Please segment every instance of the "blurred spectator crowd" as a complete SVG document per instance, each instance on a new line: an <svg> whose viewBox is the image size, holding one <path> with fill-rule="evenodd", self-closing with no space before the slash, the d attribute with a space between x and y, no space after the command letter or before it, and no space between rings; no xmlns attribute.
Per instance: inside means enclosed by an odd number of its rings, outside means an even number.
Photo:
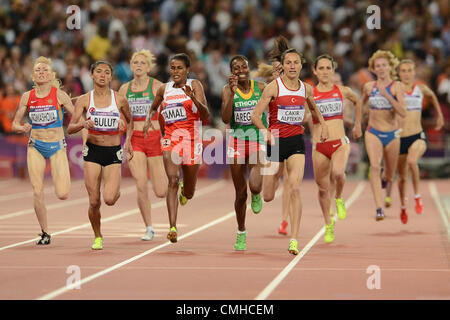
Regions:
<svg viewBox="0 0 450 320"><path fill-rule="evenodd" d="M249 58L251 68L256 69L259 61L267 61L275 36L284 35L292 46L303 52L307 62L302 71L302 79L314 84L311 66L315 57L323 53L331 54L338 60L338 70L344 84L359 94L364 83L373 79L373 75L367 70L367 59L378 49L390 50L400 59L409 58L415 60L418 80L424 82L438 94L447 123L450 118L450 6L448 0L396 0L376 1L354 0L111 0L53 0L0 0L0 131L6 133L10 132L12 119L21 94L32 88L31 73L34 59L42 55L50 58L65 91L75 98L93 88L88 66L96 60L106 59L116 67L112 87L117 90L121 84L132 79L129 60L134 50L149 49L157 58L157 65L151 71L151 75L164 82L168 80L168 59L173 53L187 52L192 58L191 76L202 81L212 113L211 125L220 126L221 92L229 73L229 58L240 53ZM379 5L381 15L381 29L370 30L365 22L371 14L366 11L369 5ZM81 21L79 30L69 30L66 23L70 15L66 10L71 4L80 7ZM429 108L424 111L424 122L434 116Z"/></svg>

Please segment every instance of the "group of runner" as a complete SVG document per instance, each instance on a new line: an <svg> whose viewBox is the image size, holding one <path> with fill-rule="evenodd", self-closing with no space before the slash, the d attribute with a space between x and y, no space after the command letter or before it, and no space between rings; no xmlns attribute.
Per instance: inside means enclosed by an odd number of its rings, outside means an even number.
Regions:
<svg viewBox="0 0 450 320"><path fill-rule="evenodd" d="M301 53L290 47L286 39L279 36L270 55L271 65L260 64L259 75L265 82L251 80L249 62L245 56L238 55L231 58L229 80L222 93L222 120L230 126L227 150L235 193L234 205L238 228L234 250L246 250L247 236L245 221L247 209L247 175L251 196L251 208L256 215L262 211L263 202L272 201L283 175L283 214L278 233L286 235L289 215L291 234L288 251L296 256L299 252L297 241L302 213L301 188L305 163L304 124L312 135L314 175L318 188L318 198L325 223L325 243L333 243L335 219L330 200L334 197L338 219L345 219L347 214L342 195L346 177L345 172L350 151L350 141L346 135L343 117L345 100L354 106L353 140L362 137L362 123L367 117L368 125L365 135L366 148L370 163L370 182L376 205L376 220L383 220L382 179L390 186L397 169L401 202L401 222L406 223L406 185L408 168L412 171L417 213L423 212L419 191L419 172L417 162L426 150L425 136L421 126L422 99L424 95L431 97L438 116L436 129L443 127L443 118L436 98L431 89L414 83L414 62L410 60L398 61L390 52L378 50L369 60L369 68L378 79L365 84L361 100L350 88L334 83L336 61L329 55L321 55L314 60L313 71L318 81L315 88L299 79L304 62ZM23 94L12 125L15 132L30 133L27 158L29 174L34 196L34 208L42 231L37 244L50 244L51 238L48 227L43 188L46 159L50 159L51 171L56 194L59 199L66 199L70 191L70 175L63 129L63 117L66 110L72 115L67 130L69 135L83 130L84 181L89 198L88 214L95 237L92 250L104 249L101 228L101 186L103 181L103 202L110 207L120 198L121 165L125 152L137 189L137 201L146 229L142 240L152 240L154 236L148 192L148 171L156 197L166 198L169 220L168 240L174 243L178 239L177 220L178 204L185 205L194 195L202 154L202 122L210 116L204 90L200 81L188 78L191 62L187 53L176 54L169 59L171 81L163 83L148 75L156 58L147 50L139 50L132 55L130 64L134 79L122 85L118 93L110 88L114 70L108 61L97 61L90 68L94 89L79 97L74 106L71 99L60 87L49 58L41 57L35 60L32 77L35 88ZM23 122L27 113L31 123ZM125 137L123 149L121 145L122 133ZM398 71L400 81L394 80Z"/></svg>

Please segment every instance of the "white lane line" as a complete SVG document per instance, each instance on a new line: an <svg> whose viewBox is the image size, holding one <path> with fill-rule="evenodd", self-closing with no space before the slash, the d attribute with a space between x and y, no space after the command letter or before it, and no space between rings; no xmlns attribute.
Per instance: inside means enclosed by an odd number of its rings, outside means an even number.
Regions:
<svg viewBox="0 0 450 320"><path fill-rule="evenodd" d="M31 191L27 191L29 192L24 192L9 194L4 195L0 196L0 202L13 200L26 198L27 197L33 197L33 192ZM44 194L49 194L54 193L54 186L51 186L44 188ZM84 183L84 181L77 180L77 181L71 183L71 188L76 187L80 184L82 183L80 182Z"/></svg>
<svg viewBox="0 0 450 320"><path fill-rule="evenodd" d="M84 197L79 199L71 200L66 200L62 201L52 204L46 206L47 210L47 211L55 209L63 208L85 203L88 203L88 197ZM32 209L26 209L6 214L0 216L0 220L2 220L19 216L32 213L35 213L34 208L30 208ZM135 186L130 186L125 188L121 189L121 195L125 195L130 194L137 191Z"/></svg>
<svg viewBox="0 0 450 320"><path fill-rule="evenodd" d="M271 267L249 266L228 266L230 267L216 266L209 267L203 266L128 266L121 269L124 270L231 270L254 271L270 271L274 270L277 271L281 269L280 267ZM314 272L321 271L339 272L352 271L361 271L366 272L368 268L296 268L294 272L305 272L310 271ZM450 269L435 269L415 268L411 269L407 268L382 268L383 272L424 272L428 273L431 272L437 272L450 273ZM0 270L15 270L19 269L26 270L28 269L33 270L46 270L50 269L61 270L66 270L67 266L0 266ZM83 266L83 270L102 270L107 266Z"/></svg>
<svg viewBox="0 0 450 320"><path fill-rule="evenodd" d="M447 238L449 242L450 240L450 227L448 218L442 205L440 199L436 186L434 182L429 182L429 184L428 184L430 192L443 221L447 232Z"/></svg>
<svg viewBox="0 0 450 320"><path fill-rule="evenodd" d="M20 180L17 178L11 178L13 179L9 179L1 181L0 182L0 187L9 186L12 184L14 184Z"/></svg>
<svg viewBox="0 0 450 320"><path fill-rule="evenodd" d="M137 209L133 209L125 211L121 213L107 218L101 219L101 223L113 221L128 216L135 214L140 212L138 208ZM195 195L197 197L206 194L215 190L223 186L226 183L222 180L218 182L198 190ZM76 226L52 233L51 234L52 237L58 235L67 233L88 227L92 226L89 222L81 225ZM10 248L37 241L39 237L16 243L6 246L0 247L0 251L2 251ZM151 208L154 209L160 208L166 206L166 201L162 200L155 203L151 205ZM137 189L134 185L132 188Z"/></svg>
<svg viewBox="0 0 450 320"><path fill-rule="evenodd" d="M139 259L149 254L172 244L168 240L167 242L146 251L140 254L130 258L122 262L105 269L101 271L84 278L78 282L71 285L62 287L56 290L37 298L37 300L49 300L54 298L71 290L76 286L81 285L96 279L107 274ZM235 216L235 211L233 210L223 216L212 221L189 232L183 235L178 238L180 240L187 238L191 236L215 225L219 224ZM275 197L278 198L282 192L280 188L276 193Z"/></svg>
<svg viewBox="0 0 450 320"><path fill-rule="evenodd" d="M292 270L302 258L312 247L321 237L325 231L325 225L319 231L308 243L290 263L283 269L281 273L276 276L269 285L268 285L256 296L255 300L265 300L276 288ZM361 181L357 186L352 194L345 203L348 210L354 202L360 195L364 189L365 185L365 181Z"/></svg>

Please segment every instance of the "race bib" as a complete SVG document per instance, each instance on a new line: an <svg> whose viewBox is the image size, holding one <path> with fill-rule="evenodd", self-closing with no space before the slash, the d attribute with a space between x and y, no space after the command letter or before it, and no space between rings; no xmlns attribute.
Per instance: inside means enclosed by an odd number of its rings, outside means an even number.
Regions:
<svg viewBox="0 0 450 320"><path fill-rule="evenodd" d="M245 107L239 108L234 110L234 120L236 124L243 125L252 125L251 116L254 108L253 106L251 107Z"/></svg>
<svg viewBox="0 0 450 320"><path fill-rule="evenodd" d="M374 97L369 97L369 100L370 108L375 109L383 110L387 110L392 109L392 107L390 103L385 97L379 96L372 96Z"/></svg>
<svg viewBox="0 0 450 320"><path fill-rule="evenodd" d="M303 105L291 106L283 106L279 105L278 107L277 120L280 122L292 125L299 125L303 122L305 111L305 109Z"/></svg>
<svg viewBox="0 0 450 320"><path fill-rule="evenodd" d="M315 101L317 106L323 117L323 118L327 118L337 116L341 114L342 114L343 108L342 102L341 99L337 98L333 98L331 99L327 99L317 100Z"/></svg>
<svg viewBox="0 0 450 320"><path fill-rule="evenodd" d="M418 97L410 96L406 96L405 99L407 110L408 111L421 111L422 109L422 99L421 101L420 96Z"/></svg>
<svg viewBox="0 0 450 320"><path fill-rule="evenodd" d="M176 104L172 104L165 106L161 113L164 118L166 124L170 124L179 121L183 121L187 120L186 109L185 109L183 104L181 103L174 103Z"/></svg>
<svg viewBox="0 0 450 320"><path fill-rule="evenodd" d="M99 131L117 131L118 129L119 122L120 118L120 114L119 113L109 112L105 112L93 111L95 112L91 112L91 119L94 123L94 130Z"/></svg>
<svg viewBox="0 0 450 320"><path fill-rule="evenodd" d="M29 112L29 116L31 120L33 125L42 126L46 126L55 123L57 120L57 111L55 106L47 106L43 107L31 107Z"/></svg>
<svg viewBox="0 0 450 320"><path fill-rule="evenodd" d="M130 110L133 116L133 120L145 120L148 113L148 111L152 103L152 101L146 100L137 100L139 101L130 102Z"/></svg>

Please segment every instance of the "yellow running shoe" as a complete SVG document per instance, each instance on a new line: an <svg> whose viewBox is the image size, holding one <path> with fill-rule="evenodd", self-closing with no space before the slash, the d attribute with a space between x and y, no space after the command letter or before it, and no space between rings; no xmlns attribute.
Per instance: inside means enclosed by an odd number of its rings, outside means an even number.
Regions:
<svg viewBox="0 0 450 320"><path fill-rule="evenodd" d="M335 220L333 219L331 219L332 223L328 225L327 223L325 226L325 234L324 239L326 243L331 243L333 242L335 238L334 233Z"/></svg>
<svg viewBox="0 0 450 320"><path fill-rule="evenodd" d="M392 201L391 197L387 196L385 198L385 207L387 208L391 207L391 203Z"/></svg>
<svg viewBox="0 0 450 320"><path fill-rule="evenodd" d="M101 237L96 237L94 241L94 243L91 248L94 250L102 250L103 248L103 238Z"/></svg>
<svg viewBox="0 0 450 320"><path fill-rule="evenodd" d="M292 239L290 242L288 250L289 252L290 253L294 255L298 255L299 251L298 248L298 244L297 240Z"/></svg>
<svg viewBox="0 0 450 320"><path fill-rule="evenodd" d="M183 194L183 188L184 186L183 181L180 181L179 185L180 187L179 201L182 206L184 206L188 201L188 200Z"/></svg>
<svg viewBox="0 0 450 320"><path fill-rule="evenodd" d="M175 243L177 242L177 229L175 227L171 227L169 233L167 235L167 240L168 238L170 242Z"/></svg>
<svg viewBox="0 0 450 320"><path fill-rule="evenodd" d="M338 218L341 220L344 220L346 217L347 212L346 211L345 204L342 198L338 198L336 199L335 200L336 206Z"/></svg>

